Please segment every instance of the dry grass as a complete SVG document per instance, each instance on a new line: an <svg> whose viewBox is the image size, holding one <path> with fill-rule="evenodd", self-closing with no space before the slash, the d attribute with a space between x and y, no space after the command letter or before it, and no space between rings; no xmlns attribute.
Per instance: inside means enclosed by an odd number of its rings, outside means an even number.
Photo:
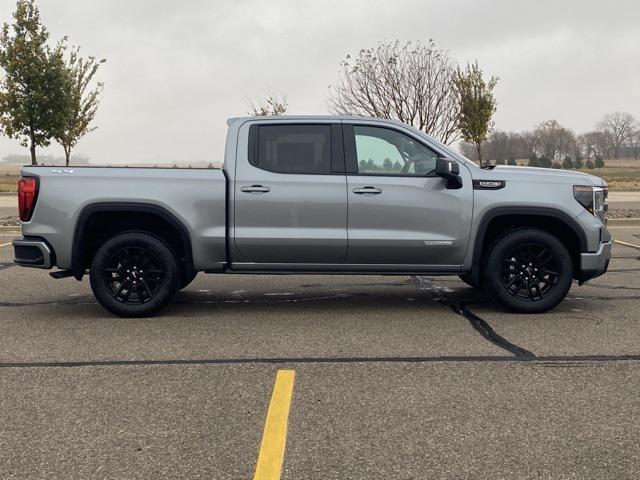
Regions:
<svg viewBox="0 0 640 480"><path fill-rule="evenodd" d="M13 192L17 192L17 185L18 179L20 175L20 166L0 166L0 193Z"/></svg>
<svg viewBox="0 0 640 480"><path fill-rule="evenodd" d="M611 189L621 190L640 189L640 167L632 168L608 167L598 169L581 169L580 171L601 177L605 180Z"/></svg>

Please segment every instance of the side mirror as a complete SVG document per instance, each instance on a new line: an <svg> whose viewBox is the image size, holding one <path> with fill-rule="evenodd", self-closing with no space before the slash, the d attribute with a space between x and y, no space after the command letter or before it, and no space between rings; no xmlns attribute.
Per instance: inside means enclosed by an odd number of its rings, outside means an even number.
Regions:
<svg viewBox="0 0 640 480"><path fill-rule="evenodd" d="M458 162L457 161L445 158L438 158L436 161L435 174L447 180L447 189L458 189L462 187L462 180L459 175L460 171Z"/></svg>

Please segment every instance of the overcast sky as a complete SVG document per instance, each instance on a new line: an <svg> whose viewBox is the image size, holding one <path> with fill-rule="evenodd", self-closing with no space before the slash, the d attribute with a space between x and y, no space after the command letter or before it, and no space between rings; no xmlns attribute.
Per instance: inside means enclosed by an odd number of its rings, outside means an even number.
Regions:
<svg viewBox="0 0 640 480"><path fill-rule="evenodd" d="M291 114L326 114L327 86L336 81L340 60L380 41L433 40L461 64L477 59L487 75L498 75L496 128L520 131L552 118L579 132L590 129L608 111L628 111L640 118L640 1L557 0L553 1L475 0L419 1L391 0L246 0L40 0L41 17L54 39L67 35L72 43L82 46L83 53L108 59L98 75L106 86L95 124L99 128L80 141L75 153L88 155L94 163L153 163L159 157L161 163L222 160L227 117L246 115L249 100L260 100L269 91L286 93ZM11 153L29 153L17 141L0 138L0 158ZM0 0L2 21L9 21L15 5L14 0ZM56 146L46 152L62 156L62 148Z"/></svg>

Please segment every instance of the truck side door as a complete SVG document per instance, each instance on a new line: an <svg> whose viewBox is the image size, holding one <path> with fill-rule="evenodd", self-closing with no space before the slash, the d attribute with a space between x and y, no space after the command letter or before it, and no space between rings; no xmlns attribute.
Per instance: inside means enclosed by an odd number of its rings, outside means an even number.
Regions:
<svg viewBox="0 0 640 480"><path fill-rule="evenodd" d="M341 124L336 122L293 123L285 121L270 120L250 126L247 159L236 159L236 173L234 189L235 206L234 231L236 248L245 259L233 264L247 262L265 264L344 264L347 250L347 199Z"/></svg>
<svg viewBox="0 0 640 480"><path fill-rule="evenodd" d="M396 128L364 123L363 125L344 125L344 139L347 170L348 204L349 211L348 232L349 241L347 263L379 265L414 265L441 270L455 269L462 264L467 249L471 226L473 199L472 183L468 169L460 167L463 184L461 189L447 189L447 181L433 174L436 160L441 155L409 133Z"/></svg>

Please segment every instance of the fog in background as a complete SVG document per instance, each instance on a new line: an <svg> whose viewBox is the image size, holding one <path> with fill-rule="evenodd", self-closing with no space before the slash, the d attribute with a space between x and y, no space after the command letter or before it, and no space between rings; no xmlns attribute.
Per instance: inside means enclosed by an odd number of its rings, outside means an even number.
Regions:
<svg viewBox="0 0 640 480"><path fill-rule="evenodd" d="M640 116L640 1L599 2L587 0L519 2L509 1L411 1L397 0L286 1L124 0L39 0L41 15L54 40L68 34L71 43L81 45L83 54L108 58L97 75L106 85L95 122L98 129L82 139L73 153L90 157L92 163L206 163L222 161L227 117L247 115L249 101L259 101L270 92L285 93L291 114L326 114L328 85L335 82L342 58L383 41L433 40L461 64L477 59L486 74L501 77L495 93L499 104L495 119L497 129L522 131L551 118L578 132L588 130L607 112L621 110ZM15 153L29 154L18 142L0 136L0 158ZM15 1L0 0L0 22L10 21ZM62 156L62 148L55 144L37 153Z"/></svg>

